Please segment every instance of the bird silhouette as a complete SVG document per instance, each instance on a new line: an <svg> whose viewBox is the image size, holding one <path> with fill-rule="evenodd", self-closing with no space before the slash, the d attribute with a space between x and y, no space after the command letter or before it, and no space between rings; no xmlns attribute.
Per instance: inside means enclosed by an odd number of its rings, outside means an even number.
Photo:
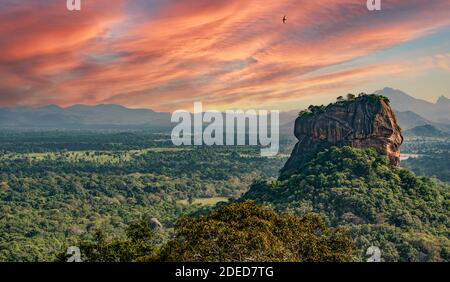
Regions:
<svg viewBox="0 0 450 282"><path fill-rule="evenodd" d="M286 24L287 18L285 15L282 20L284 24Z"/></svg>

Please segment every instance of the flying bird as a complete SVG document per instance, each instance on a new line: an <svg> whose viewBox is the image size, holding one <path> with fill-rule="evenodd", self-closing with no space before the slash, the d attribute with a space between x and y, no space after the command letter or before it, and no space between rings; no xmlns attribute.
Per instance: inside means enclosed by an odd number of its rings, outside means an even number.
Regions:
<svg viewBox="0 0 450 282"><path fill-rule="evenodd" d="M284 24L286 24L287 18L285 15L282 20Z"/></svg>

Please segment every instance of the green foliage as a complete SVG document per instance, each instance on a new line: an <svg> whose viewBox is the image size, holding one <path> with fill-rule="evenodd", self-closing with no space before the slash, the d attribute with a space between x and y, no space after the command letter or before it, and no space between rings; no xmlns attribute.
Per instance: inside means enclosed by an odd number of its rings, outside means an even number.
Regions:
<svg viewBox="0 0 450 282"><path fill-rule="evenodd" d="M366 248L372 245L380 247L384 261L449 261L449 186L419 177L404 169L390 167L387 160L372 150L360 150L347 147L326 149L317 155L303 168L286 179L270 182L259 180L274 177L286 158L260 158L258 148L237 148L204 147L183 149L171 147L170 136L162 134L102 132L2 132L0 137L0 261L44 261L67 258L61 251L72 245L80 246L84 261L209 261L346 261L354 259L346 233L350 235L358 252L355 259L364 261ZM448 169L448 140L442 138L406 140L403 152L427 155L420 159L411 159L401 163L418 174L435 176L446 182ZM242 199L270 205L283 215L250 203L228 205L219 202L220 209L211 213L207 206L220 200L237 197L253 182L251 189ZM147 224L150 217L157 217L167 229L164 235L151 231ZM368 99L372 103L385 98L373 95L360 95L357 99ZM321 106L304 111L306 116L322 111L327 107ZM183 217L194 213L201 217ZM145 219L133 224L136 217Z"/></svg>
<svg viewBox="0 0 450 282"><path fill-rule="evenodd" d="M411 158L405 161L402 161L402 166L403 166L411 170L418 175L422 175L431 177L435 177L442 181L450 183L450 152L446 152L441 154L434 154L421 157L417 158Z"/></svg>
<svg viewBox="0 0 450 282"><path fill-rule="evenodd" d="M313 212L322 215L331 226L340 226L350 229L360 251L361 260L366 249L375 242L381 246L387 246L385 260L394 261L402 260L406 261L427 260L439 261L446 260L446 255L449 251L449 186L437 184L428 178L418 177L405 169L389 167L386 157L378 155L373 149L362 150L349 147L333 147L322 151L299 171L285 180L272 183L258 182L253 185L248 193L243 196L243 200L254 200L261 204L270 204L280 211L288 211L300 215ZM422 244L433 246L433 248L417 247ZM378 236L375 241L372 232ZM381 229L386 232L372 231Z"/></svg>
<svg viewBox="0 0 450 282"><path fill-rule="evenodd" d="M450 138L422 137L406 137L402 149L402 153L414 154L411 158L401 161L402 166L411 170L417 175L423 176L434 177L443 182L450 183Z"/></svg>
<svg viewBox="0 0 450 282"><path fill-rule="evenodd" d="M345 106L350 103L357 102L361 102L365 101L372 104L378 103L379 101L383 101L389 104L389 100L387 97L380 95L360 93L357 98L354 94L348 93L346 99L342 96L337 97L336 103L331 103L327 106L321 105L320 106L314 105L310 105L307 110L300 111L298 116L302 118L306 118L314 116L320 114L324 112L328 109L332 107L339 106Z"/></svg>
<svg viewBox="0 0 450 282"><path fill-rule="evenodd" d="M304 262L336 262L353 260L355 253L351 239L343 230L328 227L320 216L310 215L299 217L288 214L279 214L268 208L259 207L253 202L240 203L225 205L203 216L197 217L182 217L177 221L173 238L162 245L155 237L158 233L151 229L148 221L139 221L128 226L126 230L127 238L115 240L106 237L104 231L96 231L94 239L81 241L76 244L80 249L82 262L138 262L159 261L234 262L262 262L281 261ZM57 261L63 262L68 260L68 256L62 251L57 257Z"/></svg>
<svg viewBox="0 0 450 282"><path fill-rule="evenodd" d="M287 214L278 214L269 209L259 207L252 202L247 202L238 204L232 204L222 207L206 216L198 217L186 217L179 220L175 228L175 238L162 248L160 256L161 261L231 262L258 262L281 261L311 262L326 261L348 261L352 259L353 251L353 246L349 237L341 229L330 229L319 216L313 215L298 217Z"/></svg>
<svg viewBox="0 0 450 282"><path fill-rule="evenodd" d="M366 101L373 104L379 102L379 101L383 101L389 104L390 102L388 98L384 96L380 95L373 94L359 93L357 97L353 94L350 93L346 95L347 99L345 99L341 96L340 95L337 99L337 103L335 104L342 105L346 105L349 103L356 101L360 102L362 101Z"/></svg>
<svg viewBox="0 0 450 282"><path fill-rule="evenodd" d="M147 221L140 221L130 224L126 229L126 239L116 240L112 240L106 237L103 231L97 229L94 240L80 242L76 245L80 248L81 258L82 262L128 262L139 261L143 256L148 258L156 255L157 245L154 232ZM57 261L64 262L69 258L64 252L57 256Z"/></svg>
<svg viewBox="0 0 450 282"><path fill-rule="evenodd" d="M275 177L285 159L279 158L262 158L258 147L209 147L172 147L169 135L140 132L66 132L62 131L40 132L12 132L0 131L0 238L0 261L51 261L64 246L76 244L80 240L90 240L94 238L96 229L101 229L114 240L122 240L126 238L125 228L137 218L147 216L157 218L170 231L178 217L197 211L200 204L209 204L216 200L239 197L255 179ZM189 198L193 199L192 205L187 204Z"/></svg>

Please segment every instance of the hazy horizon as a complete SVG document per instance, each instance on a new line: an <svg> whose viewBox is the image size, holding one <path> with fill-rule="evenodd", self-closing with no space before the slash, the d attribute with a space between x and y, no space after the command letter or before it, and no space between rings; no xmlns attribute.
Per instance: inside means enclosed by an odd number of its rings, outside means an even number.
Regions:
<svg viewBox="0 0 450 282"><path fill-rule="evenodd" d="M119 104L109 103L100 103L98 104L74 104L70 105L62 106L55 104L48 104L36 106L9 106L4 107L0 106L0 109L11 108L13 109L18 108L23 108L21 107L28 108L37 109L49 107L57 107L64 110L79 106L89 107L110 106L118 106L123 107L127 109L138 110L148 110L157 112L162 113L167 113L171 111L158 111L154 110L151 106L149 107L133 107ZM300 103L296 105L291 109L285 109L281 111L287 113L301 110L306 108L310 105L306 103ZM437 97L435 101L429 101L422 99L414 97L408 93L404 92L406 94L411 97L417 99L433 104L437 103L439 98L443 97L449 99L448 95L442 95ZM336 97L329 97L329 100L316 104L325 104L333 102L336 100ZM396 89L389 87L385 87L376 91L379 91L388 88L395 90L403 91L400 89ZM192 113L192 107L187 107L186 110L190 110ZM225 110L232 110L238 108L229 108ZM371 92L363 92L369 94L376 92L375 91ZM206 110L208 107L208 105L205 105ZM343 92L340 96L344 96ZM360 94L358 93L352 93L355 94Z"/></svg>

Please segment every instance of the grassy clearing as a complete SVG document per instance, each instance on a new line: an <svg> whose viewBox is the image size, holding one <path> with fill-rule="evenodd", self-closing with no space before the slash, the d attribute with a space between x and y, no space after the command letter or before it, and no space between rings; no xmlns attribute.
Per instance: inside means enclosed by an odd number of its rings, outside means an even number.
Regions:
<svg viewBox="0 0 450 282"><path fill-rule="evenodd" d="M192 148L180 147L163 147L159 148L148 148L139 150L121 151L109 152L111 151L72 151L53 153L55 152L37 153L24 153L6 154L0 157L0 160L21 160L23 159L31 161L39 161L50 160L54 161L60 159L70 163L83 162L88 162L100 164L110 163L114 164L115 163L128 162L133 161L134 158L150 153L177 152L193 150Z"/></svg>
<svg viewBox="0 0 450 282"><path fill-rule="evenodd" d="M193 148L183 147L157 147L153 148L149 148L138 150L132 150L128 152L134 155L142 155L151 152L155 153L168 152L175 152L188 151L193 150Z"/></svg>
<svg viewBox="0 0 450 282"><path fill-rule="evenodd" d="M212 206L220 202L228 202L228 198L226 197L213 197L209 198L195 198L192 203L194 205L208 206ZM189 205L188 200L180 200L176 203L183 205Z"/></svg>

